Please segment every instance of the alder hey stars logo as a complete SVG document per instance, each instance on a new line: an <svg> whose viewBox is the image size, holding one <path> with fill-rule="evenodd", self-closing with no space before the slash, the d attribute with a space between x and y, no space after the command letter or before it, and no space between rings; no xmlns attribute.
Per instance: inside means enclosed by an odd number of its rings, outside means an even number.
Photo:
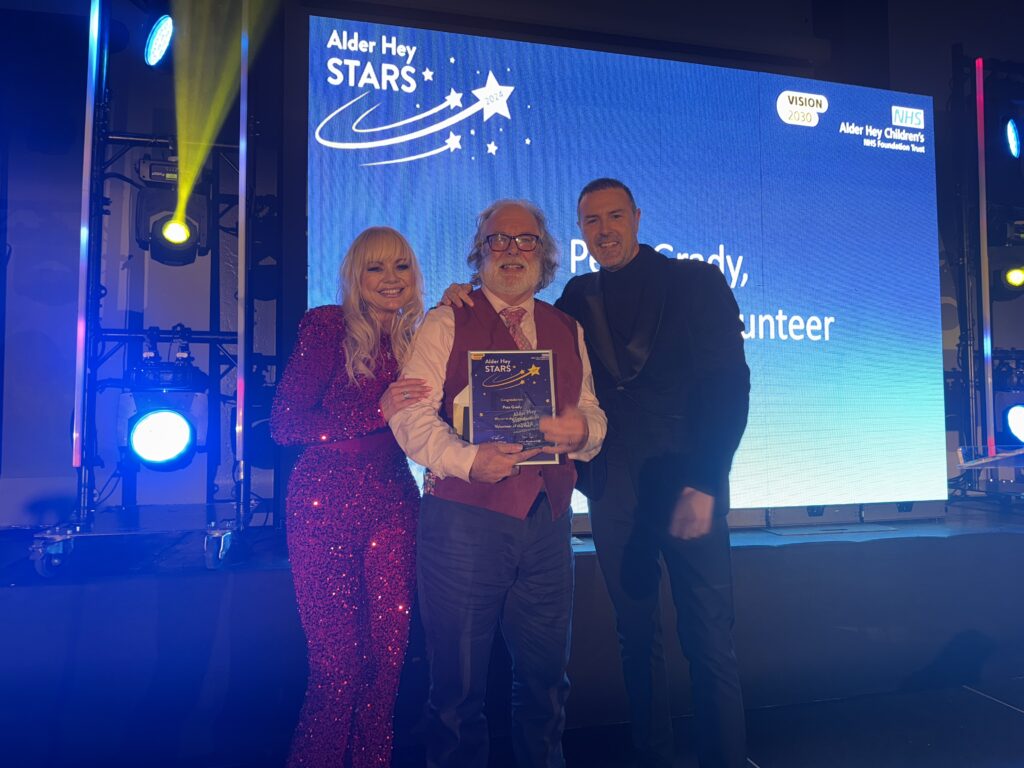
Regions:
<svg viewBox="0 0 1024 768"><path fill-rule="evenodd" d="M374 35L372 26L324 30L328 55L338 51L324 60L327 85L349 92L338 100L320 93L316 110L331 111L316 125L314 140L325 148L355 153L362 166L382 166L406 163L470 149L470 159L497 155L504 127L481 129L496 114L510 121L509 98L516 89L512 84L500 82L491 69L467 73L465 63L454 55L440 56L422 53L426 38L392 34L387 31ZM504 80L512 70L506 66Z"/></svg>
<svg viewBox="0 0 1024 768"><path fill-rule="evenodd" d="M481 384L484 388L491 389L500 389L502 390L517 387L529 378L541 376L541 370L539 366L535 364L527 368L520 368L515 371L504 371L494 372L482 380Z"/></svg>

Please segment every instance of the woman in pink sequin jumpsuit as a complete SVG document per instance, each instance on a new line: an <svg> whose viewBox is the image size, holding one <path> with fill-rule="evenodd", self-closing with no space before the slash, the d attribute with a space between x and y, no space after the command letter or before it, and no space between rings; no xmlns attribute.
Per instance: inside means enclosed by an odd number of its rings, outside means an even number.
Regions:
<svg viewBox="0 0 1024 768"><path fill-rule="evenodd" d="M307 641L309 677L300 719L292 740L289 766L343 766L348 752L352 767L389 766L392 748L392 716L408 634L410 604L414 589L414 548L418 493L404 456L387 427L386 416L426 395L421 380L395 380L422 312L422 279L412 250L400 234L388 228L371 228L356 237L341 266L342 306L322 306L309 311L300 324L297 344L277 389L271 422L274 439L281 445L307 445L291 473L287 494L287 542L299 612Z"/></svg>

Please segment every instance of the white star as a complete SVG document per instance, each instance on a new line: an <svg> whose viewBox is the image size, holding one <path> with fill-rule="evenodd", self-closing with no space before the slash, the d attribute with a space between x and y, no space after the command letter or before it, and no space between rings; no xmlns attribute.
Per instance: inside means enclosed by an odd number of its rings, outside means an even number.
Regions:
<svg viewBox="0 0 1024 768"><path fill-rule="evenodd" d="M433 71L428 68L422 71L422 76L424 81L432 81L434 75Z"/></svg>
<svg viewBox="0 0 1024 768"><path fill-rule="evenodd" d="M453 152L457 149L461 149L461 136L457 135L450 131L447 140L446 138L445 145L449 151Z"/></svg>
<svg viewBox="0 0 1024 768"><path fill-rule="evenodd" d="M456 62L455 57L450 57L449 60L450 63L453 64Z"/></svg>
<svg viewBox="0 0 1024 768"><path fill-rule="evenodd" d="M508 98L514 90L514 86L504 86L499 84L491 71L489 71L486 83L482 88L474 89L473 94L483 105L483 118L485 122L495 114L499 114L506 118L511 119L507 103Z"/></svg>
<svg viewBox="0 0 1024 768"><path fill-rule="evenodd" d="M456 91L452 88L445 100L446 104L450 109L461 108L462 106L462 94Z"/></svg>
<svg viewBox="0 0 1024 768"><path fill-rule="evenodd" d="M531 138L526 138L525 140L525 144L527 145L531 145L532 141Z"/></svg>
<svg viewBox="0 0 1024 768"><path fill-rule="evenodd" d="M498 148L496 144L492 141L486 145L487 153L490 155L496 155L497 150Z"/></svg>
<svg viewBox="0 0 1024 768"><path fill-rule="evenodd" d="M470 129L470 135L476 136L475 135L475 129Z"/></svg>

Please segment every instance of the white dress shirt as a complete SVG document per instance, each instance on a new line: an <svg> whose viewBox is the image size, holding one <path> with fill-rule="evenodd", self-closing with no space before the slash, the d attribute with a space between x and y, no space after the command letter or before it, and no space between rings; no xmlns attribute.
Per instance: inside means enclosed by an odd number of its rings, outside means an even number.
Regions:
<svg viewBox="0 0 1024 768"><path fill-rule="evenodd" d="M413 461L428 468L439 478L453 476L469 482L470 470L479 448L459 438L450 425L441 418L439 410L442 405L446 367L454 344L455 324L453 308L441 306L428 312L413 341L409 356L402 369L402 377L423 379L430 390L429 397L400 410L391 416L389 424L400 446ZM595 395L592 372L581 326L576 322L583 377L578 408L586 420L589 432L588 440L580 451L568 454L570 459L589 460L598 453L607 431L607 421ZM537 337L534 309L535 302L532 297L518 306L527 312L521 322L521 329L532 346L536 348ZM497 314L509 306L484 287L483 293Z"/></svg>

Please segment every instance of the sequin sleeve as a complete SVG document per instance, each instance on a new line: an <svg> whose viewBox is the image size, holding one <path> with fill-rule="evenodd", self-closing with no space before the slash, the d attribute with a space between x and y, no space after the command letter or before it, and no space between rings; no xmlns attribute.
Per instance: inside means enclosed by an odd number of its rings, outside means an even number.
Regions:
<svg viewBox="0 0 1024 768"><path fill-rule="evenodd" d="M313 445L356 437L387 426L377 410L376 402L387 382L372 382L365 392L353 392L344 369L342 344L345 329L341 307L331 306L315 308L305 315L300 324L296 346L278 385L271 416L271 429L274 440L281 445Z"/></svg>

